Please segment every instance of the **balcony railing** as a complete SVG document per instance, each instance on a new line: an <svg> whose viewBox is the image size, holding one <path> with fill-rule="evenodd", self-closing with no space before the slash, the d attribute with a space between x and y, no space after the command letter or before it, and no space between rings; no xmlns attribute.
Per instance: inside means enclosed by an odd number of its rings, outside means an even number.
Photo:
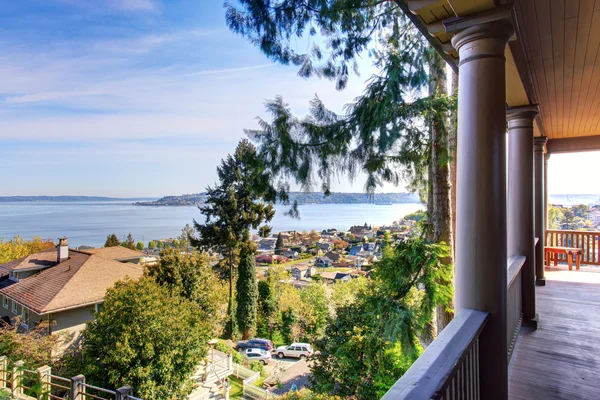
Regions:
<svg viewBox="0 0 600 400"><path fill-rule="evenodd" d="M525 256L512 256L507 263L507 332L508 354L508 360L510 361L522 323L522 285L521 270L526 260Z"/></svg>
<svg viewBox="0 0 600 400"><path fill-rule="evenodd" d="M470 309L463 309L446 327L409 369L384 396L384 400L400 399L427 400L433 399L450 400L467 398L472 399L479 399L479 337L487 322L488 313Z"/></svg>
<svg viewBox="0 0 600 400"><path fill-rule="evenodd" d="M488 313L470 309L463 309L429 346L405 374L401 377L384 397L384 400L401 399L428 400L432 399L439 400L480 399L479 372L479 337L486 324ZM507 262L507 333L508 351L507 356L510 361L522 323L522 277L521 270L527 258L523 256L513 256Z"/></svg>
<svg viewBox="0 0 600 400"><path fill-rule="evenodd" d="M546 246L553 247L568 247L581 248L583 251L582 264L593 265L600 265L600 231L584 231L562 230L546 230ZM558 261L567 262L567 254L554 254L550 253L550 260L546 260L549 266L551 262Z"/></svg>

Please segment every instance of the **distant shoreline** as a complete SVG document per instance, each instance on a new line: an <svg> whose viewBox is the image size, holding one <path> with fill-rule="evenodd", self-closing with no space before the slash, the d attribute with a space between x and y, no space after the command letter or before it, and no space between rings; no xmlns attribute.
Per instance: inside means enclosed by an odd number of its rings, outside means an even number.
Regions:
<svg viewBox="0 0 600 400"><path fill-rule="evenodd" d="M365 193L348 193L334 192L327 196L320 192L311 193L297 192L289 192L290 203L296 201L299 205L314 204L384 204L388 205L393 204L409 204L420 203L420 199L416 194L410 193L377 193L371 196ZM197 206L205 203L207 198L207 193L199 193L195 194L187 194L179 196L166 196L155 201L148 201L134 202L133 205L140 206L153 206L157 207L172 206Z"/></svg>
<svg viewBox="0 0 600 400"><path fill-rule="evenodd" d="M128 201L140 200L151 201L157 199L154 197L142 197L120 198L113 197L93 196L68 196L0 196L0 203L13 202L73 202L96 201Z"/></svg>

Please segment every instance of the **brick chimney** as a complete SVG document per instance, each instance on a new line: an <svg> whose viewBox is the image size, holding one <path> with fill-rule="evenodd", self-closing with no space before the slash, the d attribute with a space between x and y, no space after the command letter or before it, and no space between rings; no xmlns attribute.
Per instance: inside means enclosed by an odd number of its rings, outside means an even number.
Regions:
<svg viewBox="0 0 600 400"><path fill-rule="evenodd" d="M58 263L60 263L68 259L69 257L69 250L66 236L62 238L59 238L59 243L57 247L57 259Z"/></svg>

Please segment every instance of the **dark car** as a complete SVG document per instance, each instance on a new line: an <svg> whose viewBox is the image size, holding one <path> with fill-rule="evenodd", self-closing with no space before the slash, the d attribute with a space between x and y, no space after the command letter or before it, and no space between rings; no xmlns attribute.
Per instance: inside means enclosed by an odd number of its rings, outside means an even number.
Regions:
<svg viewBox="0 0 600 400"><path fill-rule="evenodd" d="M242 351L246 349L256 348L259 349L263 349L270 352L274 349L273 343L267 339L256 338L246 341L239 341L236 346L238 351Z"/></svg>

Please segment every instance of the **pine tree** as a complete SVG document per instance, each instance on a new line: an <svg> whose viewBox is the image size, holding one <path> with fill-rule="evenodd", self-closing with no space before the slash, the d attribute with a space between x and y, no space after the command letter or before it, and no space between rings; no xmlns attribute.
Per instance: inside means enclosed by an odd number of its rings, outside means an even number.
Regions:
<svg viewBox="0 0 600 400"><path fill-rule="evenodd" d="M107 238L104 247L115 247L120 245L120 242L116 234L111 234L107 236Z"/></svg>
<svg viewBox="0 0 600 400"><path fill-rule="evenodd" d="M134 239L131 233L129 233L127 237L125 242L121 243L121 247L122 246L132 250L136 250L136 244Z"/></svg>
<svg viewBox="0 0 600 400"><path fill-rule="evenodd" d="M262 203L260 199L275 200L275 191L269 184L270 179L257 155L255 147L247 140L242 140L238 145L233 155L229 155L217 168L219 184L214 187L208 187L206 204L199 209L205 218L204 224L194 220L194 226L200 237L190 238L192 245L201 249L217 251L226 257L229 269L228 274L230 291L229 298L229 319L228 334L232 336L236 330L234 325L236 321L233 303L233 283L235 256L241 245L249 240L250 229L258 229L263 237L267 236L271 228L265 224L273 218L275 212L272 204Z"/></svg>
<svg viewBox="0 0 600 400"><path fill-rule="evenodd" d="M284 247L284 241L281 232L278 235L276 242L275 249L276 253L280 255L281 251Z"/></svg>
<svg viewBox="0 0 600 400"><path fill-rule="evenodd" d="M256 272L254 251L251 247L251 244L246 244L241 251L238 269L238 278L236 283L237 319L238 328L241 332L243 341L249 339L251 334L256 331L257 319L258 286L256 278Z"/></svg>
<svg viewBox="0 0 600 400"><path fill-rule="evenodd" d="M401 179L408 183L408 188L418 192L427 206L428 217L425 232L427 239L452 245L452 220L450 200L450 174L448 166L452 159L447 121L449 114L455 113L456 97L447 95L445 88L445 64L405 15L406 3L401 0L388 1L370 0L325 0L317 2L298 0L275 1L253 0L240 0L241 7L227 6L227 19L230 29L245 36L270 58L283 64L291 63L300 67L299 74L305 77L316 75L334 80L339 90L347 84L352 67L356 71L356 59L367 52L380 72L369 80L364 94L346 107L346 113L339 115L329 110L317 96L312 100L309 116L301 119L294 116L288 104L280 96L266 103L266 110L272 117L270 121L259 119L259 128L245 132L260 145L259 152L273 179L283 181L292 177L306 190L311 190L317 181L325 193L329 193L332 179L343 174L353 179L359 172L366 175L365 189L371 194L383 183L398 184ZM296 53L298 39L309 39L318 31L324 37L325 49L315 43L307 53ZM297 216L297 204L293 204L291 212ZM453 260L450 254L445 261L449 266ZM286 195L280 198L286 203Z"/></svg>

